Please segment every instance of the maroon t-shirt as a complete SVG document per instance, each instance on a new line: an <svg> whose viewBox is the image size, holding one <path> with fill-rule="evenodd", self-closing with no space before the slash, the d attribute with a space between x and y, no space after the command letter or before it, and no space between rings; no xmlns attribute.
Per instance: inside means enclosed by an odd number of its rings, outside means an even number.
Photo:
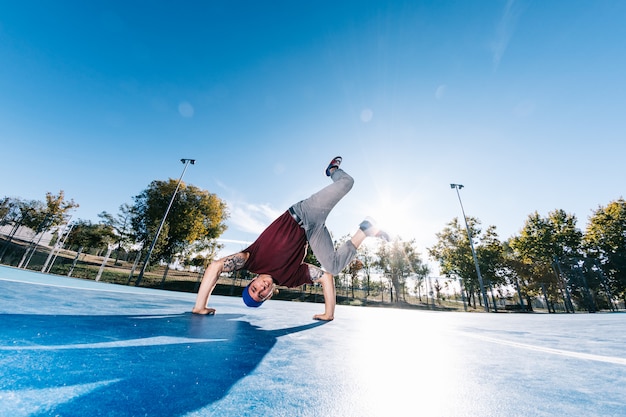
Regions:
<svg viewBox="0 0 626 417"><path fill-rule="evenodd" d="M249 253L248 259L244 266L248 271L259 274L269 274L279 286L295 287L312 283L307 266L303 261L306 254L307 241L304 229L298 225L287 210L264 230L254 243L243 251Z"/></svg>

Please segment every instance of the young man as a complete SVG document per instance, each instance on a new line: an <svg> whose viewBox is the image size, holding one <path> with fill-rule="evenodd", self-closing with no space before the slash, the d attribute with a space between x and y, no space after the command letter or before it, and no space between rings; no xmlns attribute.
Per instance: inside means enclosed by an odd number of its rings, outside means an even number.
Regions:
<svg viewBox="0 0 626 417"><path fill-rule="evenodd" d="M292 287L319 282L322 286L325 304L325 310L323 314L314 315L313 319L327 321L333 320L336 301L334 282L334 276L344 269L355 256L357 249L366 237L374 236L389 241L389 236L380 230L368 219L363 221L351 239L336 249L325 224L327 217L336 204L351 190L354 182L353 178L339 168L342 161L342 157L335 157L326 168L326 175L332 179L333 183L304 200L293 205L269 226L262 233L253 244L241 252L225 257L214 262L205 271L192 312L198 314L214 314L216 310L207 306L209 298L221 273L244 269L259 275L243 290L242 298L248 307L257 307L272 296L276 285ZM308 243L323 268L303 262Z"/></svg>

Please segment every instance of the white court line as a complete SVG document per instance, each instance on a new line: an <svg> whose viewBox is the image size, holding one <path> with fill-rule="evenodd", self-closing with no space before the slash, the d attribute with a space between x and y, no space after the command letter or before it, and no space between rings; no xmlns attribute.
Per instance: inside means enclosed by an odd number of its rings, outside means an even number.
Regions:
<svg viewBox="0 0 626 417"><path fill-rule="evenodd" d="M462 332L466 335L474 338L490 342L513 347L529 350L569 357L580 359L596 361L620 365L626 365L626 358L607 356L578 352L557 349L532 345L516 342L493 338L486 336L478 335L470 333Z"/></svg>
<svg viewBox="0 0 626 417"><path fill-rule="evenodd" d="M53 350L76 349L91 349L114 348L120 348L146 346L171 345L176 344L198 343L217 342L227 341L229 339L199 339L179 337L161 336L154 337L108 342L81 344L55 345L40 345L18 346L0 346L0 351L17 350Z"/></svg>

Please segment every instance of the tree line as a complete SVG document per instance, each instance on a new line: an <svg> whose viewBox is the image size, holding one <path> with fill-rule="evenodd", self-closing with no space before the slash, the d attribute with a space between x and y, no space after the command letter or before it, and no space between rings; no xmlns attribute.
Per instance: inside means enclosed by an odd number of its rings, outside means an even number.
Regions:
<svg viewBox="0 0 626 417"><path fill-rule="evenodd" d="M10 225L11 229L6 237L4 247L0 252L0 261L2 261L9 243L13 240L16 232L22 226L32 230L36 234L26 252L37 243L37 237L47 232L53 234L55 243L63 242L64 247L77 251L77 258L85 249L98 255L115 250L115 256L135 250L138 261L154 238L178 183L177 179L170 179L166 181L155 180L144 190L133 198L133 204L122 204L115 215L104 211L98 214L100 221L96 223L82 219L72 220L72 210L79 206L74 201L66 199L63 190L57 194L47 193L45 202L8 197L0 199L0 225ZM151 257L151 263L160 263L204 266L211 262L221 246L216 240L226 229L225 221L228 217L227 204L216 195L192 185L181 182L163 227L158 235ZM17 267L22 267L24 262L20 262Z"/></svg>
<svg viewBox="0 0 626 417"><path fill-rule="evenodd" d="M455 217L436 236L437 242L427 250L427 255L438 264L444 277L460 279L464 299L476 309L486 300L490 309L497 309L497 299L514 299L520 309L532 311L532 299L541 298L552 312L559 304L565 311L615 309L618 300L626 301L626 202L620 198L594 211L584 232L577 227L577 217L562 210L555 210L543 216L536 212L529 215L519 234L501 241L493 224L483 229L480 220L474 217L467 217L483 284L481 288L464 222ZM155 235L178 182L170 178L166 181L155 180L144 190L133 198L133 204L122 204L116 214L101 212L98 223L80 219L71 221L71 213L78 205L61 191L57 194L47 193L44 202L7 197L0 200L0 225L11 225L0 253L1 263L9 243L20 226L30 228L36 236L51 231L57 241L79 253L86 250L100 254L113 251L116 258L135 249L137 253L136 265ZM205 267L211 262L222 247L217 240L226 229L225 222L229 215L226 203L216 195L181 181L180 187L152 252L151 262L157 264ZM349 279L352 292L357 288L368 292L377 286L370 277L374 274L385 277L395 302L402 302L407 292L419 293L423 282L430 272L412 240L406 241L398 238L373 250L364 245L359 248L358 259L347 267L343 275ZM18 263L23 266L36 242L35 237ZM317 263L313 254L309 253L306 262ZM409 281L414 283L414 288L408 288ZM349 237L340 238L338 244Z"/></svg>
<svg viewBox="0 0 626 417"><path fill-rule="evenodd" d="M551 313L558 309L568 312L583 310L594 312L600 310L616 310L620 300L626 307L626 201L620 198L604 206L599 206L593 213L584 232L578 228L576 216L559 209L549 212L545 217L536 212L528 216L518 234L506 240L499 239L496 226L481 227L480 219L467 217L467 227L463 219L453 218L436 236L436 243L427 249L427 256L438 264L441 274L450 279L456 279L460 282L463 299L473 308L483 307L486 299L487 310L496 311L503 307L510 310L533 311L533 300L541 300ZM348 278L351 291L382 291L381 284L371 280L372 275L383 276L387 281L389 290L395 302L403 302L408 291L421 298L420 292L430 272L416 248L414 240L406 241L398 238L389 244L382 244L372 252L367 246L360 246L358 253L358 260L350 264L344 273ZM442 288L437 279L429 290L438 294ZM469 239L472 236L478 267L477 271ZM478 271L484 283L481 287ZM345 235L339 243L350 238ZM413 287L409 289L408 282L413 282Z"/></svg>
<svg viewBox="0 0 626 417"><path fill-rule="evenodd" d="M532 311L532 298L537 297L544 299L550 311L555 311L555 304L561 304L568 313L580 309L594 312L600 309L616 309L618 300L626 301L626 202L622 197L604 206L600 206L592 213L585 231L578 229L576 216L559 209L549 212L545 217L536 212L529 215L519 234L504 241L499 240L495 226L490 226L483 230L478 219L468 216L469 227L474 240L479 267L486 289L491 296L508 288L514 288L521 308ZM456 217L437 236L437 243L428 250L430 258L438 262L443 274L462 278L465 294L476 307L476 299L481 304L478 276L470 250L469 236Z"/></svg>

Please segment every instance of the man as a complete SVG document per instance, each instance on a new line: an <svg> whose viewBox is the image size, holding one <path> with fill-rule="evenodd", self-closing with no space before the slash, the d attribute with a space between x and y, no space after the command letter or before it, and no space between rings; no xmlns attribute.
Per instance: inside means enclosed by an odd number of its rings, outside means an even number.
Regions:
<svg viewBox="0 0 626 417"><path fill-rule="evenodd" d="M208 307L208 301L221 273L244 269L259 275L243 290L242 298L248 307L257 307L272 296L276 285L295 287L305 284L318 283L322 285L325 307L324 313L313 316L315 320L333 321L336 302L334 276L344 269L355 256L357 249L366 237L375 236L389 241L389 236L380 230L368 219L364 220L350 240L335 249L332 239L325 225L326 218L334 207L351 189L354 182L353 178L339 168L342 161L342 157L335 157L326 168L326 175L332 179L333 183L304 200L293 205L261 233L255 242L243 251L215 261L205 271L192 312L198 314L215 314L215 309ZM303 262L308 243L323 268Z"/></svg>

